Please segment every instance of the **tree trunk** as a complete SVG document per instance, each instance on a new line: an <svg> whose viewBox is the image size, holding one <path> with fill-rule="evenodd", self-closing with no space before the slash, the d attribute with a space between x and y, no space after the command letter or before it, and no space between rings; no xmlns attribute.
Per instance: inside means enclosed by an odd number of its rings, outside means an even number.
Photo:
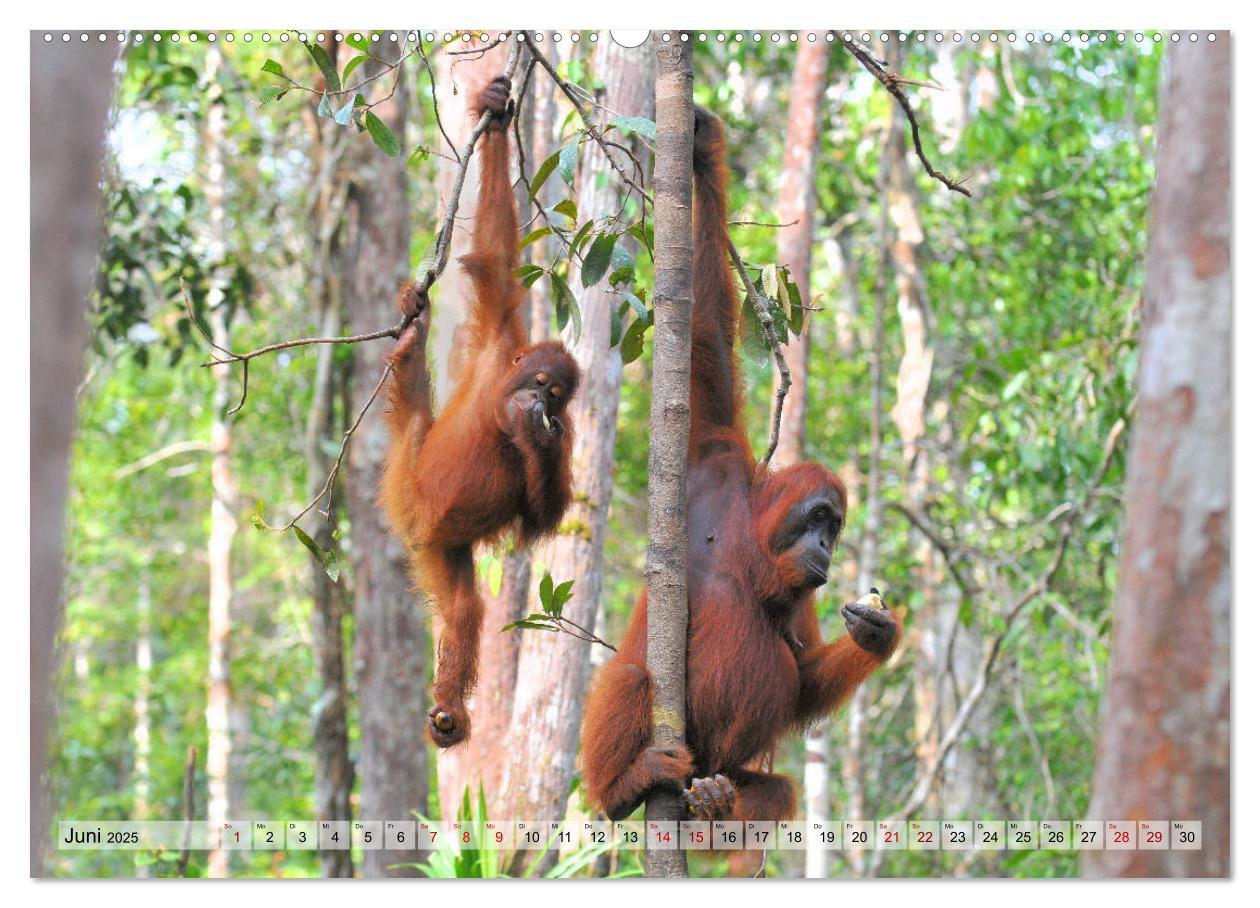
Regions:
<svg viewBox="0 0 1260 908"><path fill-rule="evenodd" d="M531 175L537 172L538 167L552 153L555 139L558 108L556 96L557 86L540 68L536 65L533 88L533 106L528 161ZM531 342L537 343L547 339L551 322L551 304L546 281L538 280L531 286L529 294ZM528 262L545 268L558 242L553 236L531 245L528 251ZM553 204L547 189L558 179L553 172L539 189L537 198L545 207ZM553 42L547 41L538 47L553 65L557 58L557 50ZM527 218L531 215L528 206L521 209L523 216Z"/></svg>
<svg viewBox="0 0 1260 908"><path fill-rule="evenodd" d="M1135 423L1127 475L1125 539L1114 616L1111 660L1089 816L1104 819L1202 821L1202 833L1195 850L1177 850L1177 830L1173 829L1172 850L1109 850L1086 853L1082 868L1088 876L1228 876L1231 871L1230 757L1231 505L1231 183L1230 36L1219 31L1215 42L1173 44L1167 51L1167 79L1162 96L1156 187L1153 196Z"/></svg>
<svg viewBox="0 0 1260 908"><path fill-rule="evenodd" d="M582 313L582 332L574 343L570 322L568 345L582 370L583 380L569 407L574 426L573 469L575 479L574 500L556 536L536 552L533 559L548 568L557 583L573 579L573 598L565 605L565 616L588 629L597 626L602 592L604 544L612 489L613 459L622 372L621 355L609 346L611 310L617 300L605 278L583 291L576 266L570 274ZM566 635L514 632L521 638L511 728L511 770L504 775L502 803L511 810L510 816L543 820L562 819L570 795L584 696L592 666L592 645ZM648 42L630 50L608 40L597 45L594 77L609 89L599 102L618 114L652 117L652 48ZM619 209L620 194L626 190L598 146L588 142L581 169L577 224ZM556 855L551 851L540 870L545 870ZM526 854L519 854L517 871Z"/></svg>
<svg viewBox="0 0 1260 908"><path fill-rule="evenodd" d="M824 42L801 42L798 47L791 85L784 150L783 179L778 202L777 220L786 225L778 233L778 260L788 268L799 289L802 303L808 305L811 298L810 274L816 204L815 179L819 138L819 122L830 45ZM789 340L785 354L793 383L784 402L779 446L773 458L773 467L785 467L805 460L809 339L812 318L807 310L800 336ZM813 724L805 733L804 801L806 822L831 820L829 752L830 720L824 719ZM828 850L812 836L805 856L806 878L828 877Z"/></svg>
<svg viewBox="0 0 1260 908"><path fill-rule="evenodd" d="M349 754L344 632L344 587L334 582L320 562L312 556L312 639L320 691L313 710L312 730L315 755L315 819L343 822L352 818L350 800L354 771ZM344 144L354 139L331 121L316 118L312 104L307 114L315 135L315 147L312 153L312 222L308 295L319 321L319 334L326 336L338 334L343 320L339 286L343 231L345 171L337 166ZM334 347L323 344L316 349L316 366L306 432L307 494L312 497L320 494L333 463L326 446L338 443L343 429L334 419L340 381L334 366ZM326 499L329 516L317 513L307 518L307 531L323 551L337 546L332 533L339 497L335 489L331 500ZM349 850L320 851L320 874L326 878L353 877L353 864ZM337 42L329 35L324 48L336 60Z"/></svg>
<svg viewBox="0 0 1260 908"><path fill-rule="evenodd" d="M410 820L416 811L428 812L428 775L426 717L428 651L425 612L409 579L405 551L390 531L376 500L388 440L379 397L355 434L347 462L346 503L350 519L355 623L354 657L360 736L360 815L367 820ZM363 333L394 323L400 317L395 306L397 287L407 279L411 225L404 160L388 158L361 135L349 154L354 182L348 207L344 296L351 333ZM371 394L384 371L384 345L355 345L351 385L353 406L359 407ZM362 873L366 877L419 875L417 871L390 865L425 862L428 853L414 851L364 850ZM401 91L373 110L398 136L404 137L407 118L407 93ZM397 48L387 48L382 57L397 56Z"/></svg>
<svg viewBox="0 0 1260 908"><path fill-rule="evenodd" d="M69 456L76 416L75 395L82 371L87 335L86 309L99 247L99 188L105 128L115 82L111 75L118 49L99 44L75 48L45 45L41 33L30 32L30 110L56 112L56 116L42 118L30 131L31 193L30 280L30 568L30 866L31 876L42 876L51 835L46 779L47 745L51 721L56 639L62 620L62 552Z"/></svg>
<svg viewBox="0 0 1260 908"><path fill-rule="evenodd" d="M232 470L232 418L227 412L234 404L238 386L232 365L213 366L213 413L210 444L212 491L211 519L208 548L209 588L208 600L209 684L206 714L208 732L207 765L208 786L208 820L212 828L220 828L238 806L230 797L230 766L232 746L232 712L230 678L230 644L233 592L232 549L237 529L237 492ZM218 78L223 55L212 47L206 53L208 100L203 135L206 199L209 212L209 240L206 258L213 268L224 260L227 247L224 147L227 120ZM226 277L218 271L212 275L206 302L211 337L216 346L230 349L228 306L224 291ZM228 876L229 851L217 848L208 854L208 876Z"/></svg>
<svg viewBox="0 0 1260 908"><path fill-rule="evenodd" d="M648 602L647 668L652 680L654 704L652 742L656 747L684 744L686 705L686 659L688 624L687 556L687 462L690 421L690 354L692 307L692 163L694 134L692 44L676 32L652 33L656 56L655 106L657 113L657 150L654 177L655 245L654 338L648 474L648 545L645 567ZM647 850L644 865L646 877L687 877L685 851ZM658 788L647 796L646 819L676 821L682 818L682 800L676 795Z"/></svg>

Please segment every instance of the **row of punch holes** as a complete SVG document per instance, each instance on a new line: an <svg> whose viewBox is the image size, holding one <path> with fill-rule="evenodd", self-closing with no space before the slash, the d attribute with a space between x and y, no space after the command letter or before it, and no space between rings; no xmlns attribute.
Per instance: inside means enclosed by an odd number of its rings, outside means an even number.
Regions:
<svg viewBox="0 0 1260 908"><path fill-rule="evenodd" d="M867 44L877 37L881 41L889 40L889 33L815 32L740 32L690 33L678 33L680 40L689 41L693 35L698 42L751 42L794 43L804 38L809 41L859 40ZM897 32L897 41L924 43L965 42L978 43L982 41L1015 43L1021 36L1015 32L956 32ZM1037 33L1029 31L1022 36L1027 43L1107 43L1124 44L1128 39L1141 44L1147 37L1143 32L1079 33ZM207 41L213 43L220 39L217 32L178 32L118 32L112 37L120 43L130 40L136 43L169 41L173 43ZM105 32L44 32L43 42L87 43L95 36L96 42L107 42L111 37ZM307 41L310 37L307 32L245 33L238 38L249 44L257 38L263 42ZM442 33L428 32L423 34L424 40L449 42L457 39L468 43L492 41L489 33ZM560 32L534 32L533 37L537 43L548 39L559 44L567 37ZM584 38L592 43L600 40L597 32L569 32L567 38L575 44ZM1200 40L1198 32L1170 32L1168 39L1176 43L1184 37L1193 43ZM382 40L387 33L374 32L367 36L373 43ZM230 43L238 39L236 32L223 33L223 40ZM1149 38L1156 43L1164 41L1164 34L1156 31ZM508 40L509 34L501 32L496 36L495 44ZM1205 34L1206 41L1213 42L1218 38L1213 31ZM388 33L389 41L399 41L399 33ZM671 41L674 33L664 32L661 40ZM325 41L326 33L315 33L316 41ZM416 32L406 34L407 41L416 41ZM334 36L339 41L346 37L337 32ZM523 34L518 32L515 39L523 41Z"/></svg>

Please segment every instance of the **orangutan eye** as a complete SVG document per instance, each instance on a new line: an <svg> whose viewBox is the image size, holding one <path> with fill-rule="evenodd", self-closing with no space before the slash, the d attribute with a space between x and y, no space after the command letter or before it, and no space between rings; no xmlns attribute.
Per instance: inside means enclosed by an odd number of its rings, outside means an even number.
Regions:
<svg viewBox="0 0 1260 908"><path fill-rule="evenodd" d="M546 374L542 372L538 372L534 377L535 382L540 386L546 385L548 378Z"/></svg>
<svg viewBox="0 0 1260 908"><path fill-rule="evenodd" d="M549 390L550 395L555 398L559 398L562 394L562 389L557 384L556 386L552 386Z"/></svg>

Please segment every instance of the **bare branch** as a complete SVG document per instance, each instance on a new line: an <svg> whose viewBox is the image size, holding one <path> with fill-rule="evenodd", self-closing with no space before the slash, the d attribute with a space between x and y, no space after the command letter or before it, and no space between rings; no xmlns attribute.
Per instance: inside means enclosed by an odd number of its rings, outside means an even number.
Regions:
<svg viewBox="0 0 1260 908"><path fill-rule="evenodd" d="M184 453L199 452L208 452L210 448L209 444L205 442L185 440L169 444L115 471L113 478L119 480L141 471L162 461Z"/></svg>
<svg viewBox="0 0 1260 908"><path fill-rule="evenodd" d="M320 512L322 516L328 517L331 513L331 503L334 486L352 437L393 371L392 365L387 363L380 378L373 391L358 413L353 423L343 434L342 442L335 462L323 486L313 499L291 520L283 526L272 526L259 519L259 526L274 531L283 532L295 527L297 522L314 508L327 495L328 503Z"/></svg>
<svg viewBox="0 0 1260 908"><path fill-rule="evenodd" d="M873 54L851 38L846 38L841 34L841 40L846 49L876 78L898 103L910 124L915 151L925 170L931 177L939 181L949 189L969 197L973 194L961 185L961 182L953 180L936 170L928 159L922 145L919 125L908 98L900 86L904 84L924 85L930 88L939 88L939 86L907 79L886 69L886 63L875 58Z"/></svg>

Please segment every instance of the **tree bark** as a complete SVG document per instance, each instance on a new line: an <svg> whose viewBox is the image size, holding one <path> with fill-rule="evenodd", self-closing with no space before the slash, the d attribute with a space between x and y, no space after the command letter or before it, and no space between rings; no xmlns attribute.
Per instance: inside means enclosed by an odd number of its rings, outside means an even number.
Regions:
<svg viewBox="0 0 1260 908"><path fill-rule="evenodd" d="M416 811L428 812L428 770L426 723L428 651L425 612L409 579L405 552L388 527L376 500L388 439L379 398L360 425L349 451L345 500L350 519L355 628L354 657L360 737L360 815L367 820L410 820ZM394 296L409 271L411 226L405 160L385 156L361 135L350 153L353 182L348 208L344 295L351 333L371 331L398 319ZM371 394L382 374L385 350L379 345L355 345L351 379L353 406L360 406ZM425 862L428 853L415 851L364 850L362 870L364 877L419 875L416 870L391 865ZM373 110L401 138L407 124L407 92L400 91ZM397 48L387 48L382 57L398 56Z"/></svg>
<svg viewBox="0 0 1260 908"><path fill-rule="evenodd" d="M61 47L44 44L41 33L30 32L30 99L32 111L56 111L56 116L42 118L31 127L30 345L30 692L30 875L42 877L51 837L46 772L56 641L65 607L61 597L63 539L69 457L76 416L75 395L82 371L87 335L86 308L99 248L99 187L105 130L114 87L111 71L119 51L109 46Z"/></svg>
<svg viewBox="0 0 1260 908"><path fill-rule="evenodd" d="M621 356L609 346L611 312L619 300L605 278L583 291L575 262L570 279L582 313L582 331L575 342L570 327L566 343L582 369L583 380L569 407L574 425L573 469L575 481L574 499L555 537L536 552L533 559L546 566L557 583L573 579L573 598L565 605L564 616L589 629L597 626L602 592L606 527L612 491L613 461L622 373ZM510 727L511 770L504 775L502 803L512 811L510 816L543 820L562 819L571 789L584 695L592 667L592 645L570 636L528 632L521 634L514 707ZM608 40L597 45L594 75L608 89L599 102L617 114L652 117L653 51L648 41L630 50ZM620 194L627 191L598 146L587 143L580 173L577 224L600 218L619 208ZM515 863L518 871L537 855L521 853ZM551 851L538 869L545 871L556 855Z"/></svg>
<svg viewBox="0 0 1260 908"><path fill-rule="evenodd" d="M778 260L787 267L799 290L802 303L808 305L811 298L810 278L816 205L815 176L818 155L820 116L830 44L823 42L801 42L798 46L790 92L784 148L783 179L778 202L777 220L786 226L778 232ZM780 440L771 463L776 467L785 467L805 460L808 369L811 315L807 310L799 337L789 338L785 353L793 383L784 401ZM821 720L809 727L805 735L804 802L806 822L831 820L829 752L830 720ZM828 850L813 836L805 854L805 877L822 878L828 877Z"/></svg>
<svg viewBox="0 0 1260 908"><path fill-rule="evenodd" d="M230 766L232 751L232 699L230 679L232 607L233 598L232 550L237 529L238 496L232 469L232 418L227 412L235 404L236 379L232 365L213 366L213 414L210 439L212 498L208 555L209 577L208 614L209 668L207 709L208 745L207 750L208 820L213 828L221 828L239 805L231 799ZM225 259L227 243L224 148L227 124L219 76L223 57L216 47L206 52L206 73L209 90L202 145L205 164L205 192L209 214L207 260L213 266ZM210 333L216 346L231 349L224 274L212 273L206 304ZM211 878L229 875L229 851L217 848L209 853L207 873Z"/></svg>
<svg viewBox="0 0 1260 908"><path fill-rule="evenodd" d="M692 163L694 136L692 45L676 32L652 32L656 56L655 104L657 113L657 150L654 174L655 249L654 336L649 452L648 509L648 544L645 568L648 602L647 668L653 685L652 743L658 747L684 744L686 717L686 660L688 623L687 552L687 459L690 422L690 356L692 305ZM685 851L648 850L645 854L646 877L687 877ZM682 800L676 795L657 789L647 796L646 819L676 821L682 818Z"/></svg>
<svg viewBox="0 0 1260 908"><path fill-rule="evenodd" d="M320 691L313 710L313 739L315 754L315 815L317 820L343 821L351 819L350 799L354 773L349 754L344 632L344 589L330 578L323 565L313 556L310 560L312 588L312 638ZM339 273L344 206L341 201L346 173L336 165L344 143L353 139L332 121L313 119L318 143L312 155L313 224L309 294L320 323L319 333L325 336L338 334L342 320ZM340 440L341 430L335 420L335 402L340 381L333 362L334 346L322 345L316 349L316 367L305 441L308 496L319 495L332 464L325 447ZM346 878L354 876L350 851L326 850L320 852L321 875L327 878ZM336 546L332 531L335 518L317 513L307 519L307 532L324 551ZM330 35L325 48L335 60L337 47ZM335 515L339 496L334 495L329 513Z"/></svg>
<svg viewBox="0 0 1260 908"><path fill-rule="evenodd" d="M1215 42L1172 44L1167 51L1167 79L1163 91L1137 389L1137 414L1128 464L1125 537L1114 617L1111 660L1089 816L1103 819L1202 821L1200 850L1106 850L1085 854L1082 871L1091 876L1228 877L1231 869L1230 787L1231 475L1232 464L1231 395L1231 53L1229 33L1218 32Z"/></svg>

